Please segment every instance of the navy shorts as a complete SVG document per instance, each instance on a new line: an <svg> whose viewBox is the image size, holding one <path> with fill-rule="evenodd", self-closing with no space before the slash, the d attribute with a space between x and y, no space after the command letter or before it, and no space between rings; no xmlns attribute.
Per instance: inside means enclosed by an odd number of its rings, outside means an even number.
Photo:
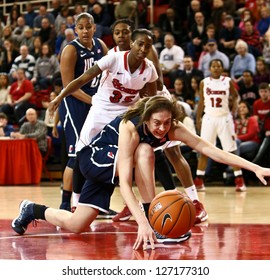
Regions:
<svg viewBox="0 0 270 280"><path fill-rule="evenodd" d="M76 155L75 148L80 136L80 133L90 108L90 105L83 102L77 99L72 96L68 96L62 101L59 107L59 113L61 122L64 129L66 141L66 145L68 156L74 157Z"/></svg>
<svg viewBox="0 0 270 280"><path fill-rule="evenodd" d="M109 209L110 201L111 196L114 190L116 184L118 184L118 177L114 177L115 171L115 164L118 148L114 146L107 146L100 148L94 148L87 146L77 153L77 158L79 162L79 166L82 173L86 180L84 185L80 196L79 203L91 205L93 207L105 211Z"/></svg>

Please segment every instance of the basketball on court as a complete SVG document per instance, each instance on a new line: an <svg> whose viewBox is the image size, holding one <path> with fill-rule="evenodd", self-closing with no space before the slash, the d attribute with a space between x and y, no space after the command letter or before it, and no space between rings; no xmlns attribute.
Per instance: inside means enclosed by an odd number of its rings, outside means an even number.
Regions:
<svg viewBox="0 0 270 280"><path fill-rule="evenodd" d="M189 197L182 193L177 190L171 190L167 191L164 191L158 194L152 201L149 208L149 221L154 230L155 230L160 234L167 237L172 238L176 238L188 232L194 224L196 216L196 212L195 207Z"/></svg>

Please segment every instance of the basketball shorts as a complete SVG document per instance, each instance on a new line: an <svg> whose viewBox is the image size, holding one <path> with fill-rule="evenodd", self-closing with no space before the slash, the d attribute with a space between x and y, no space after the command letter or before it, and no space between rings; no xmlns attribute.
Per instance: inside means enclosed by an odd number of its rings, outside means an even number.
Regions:
<svg viewBox="0 0 270 280"><path fill-rule="evenodd" d="M236 141L234 125L232 116L230 114L223 116L213 116L205 114L202 119L201 134L200 134L203 139L208 141L215 145L216 143L217 137L219 138L221 143L222 147L223 150L229 152L233 152L237 150L237 146Z"/></svg>

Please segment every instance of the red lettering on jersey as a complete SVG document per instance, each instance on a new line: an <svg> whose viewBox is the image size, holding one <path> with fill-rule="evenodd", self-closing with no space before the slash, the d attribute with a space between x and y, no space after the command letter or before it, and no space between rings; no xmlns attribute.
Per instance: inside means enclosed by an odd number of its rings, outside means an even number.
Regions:
<svg viewBox="0 0 270 280"><path fill-rule="evenodd" d="M112 82L114 87L119 90L129 94L135 95L140 91L138 90L130 89L123 87L123 86L120 82L119 80L115 79L114 78Z"/></svg>
<svg viewBox="0 0 270 280"><path fill-rule="evenodd" d="M206 90L206 94L209 95L226 95L226 91L222 90L213 90L207 87Z"/></svg>

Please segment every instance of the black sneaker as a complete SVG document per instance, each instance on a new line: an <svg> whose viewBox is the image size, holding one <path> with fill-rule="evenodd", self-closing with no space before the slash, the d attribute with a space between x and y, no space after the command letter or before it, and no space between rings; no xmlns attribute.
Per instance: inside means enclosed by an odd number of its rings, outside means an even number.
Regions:
<svg viewBox="0 0 270 280"><path fill-rule="evenodd" d="M23 200L20 205L20 213L18 217L13 220L11 225L14 231L21 235L23 235L25 232L27 228L28 224L35 220L33 211L33 207L34 203L30 201L27 200Z"/></svg>
<svg viewBox="0 0 270 280"><path fill-rule="evenodd" d="M71 211L71 206L70 202L62 202L59 208L59 209L68 210L66 211Z"/></svg>
<svg viewBox="0 0 270 280"><path fill-rule="evenodd" d="M108 213L102 212L100 210L98 217L97 215L96 219L111 219L119 213L111 209L110 210L109 208Z"/></svg>
<svg viewBox="0 0 270 280"><path fill-rule="evenodd" d="M191 236L191 232L187 232L187 233L177 238L169 238L164 236L160 234L155 231L156 236L158 244L159 243L178 243L188 240Z"/></svg>

